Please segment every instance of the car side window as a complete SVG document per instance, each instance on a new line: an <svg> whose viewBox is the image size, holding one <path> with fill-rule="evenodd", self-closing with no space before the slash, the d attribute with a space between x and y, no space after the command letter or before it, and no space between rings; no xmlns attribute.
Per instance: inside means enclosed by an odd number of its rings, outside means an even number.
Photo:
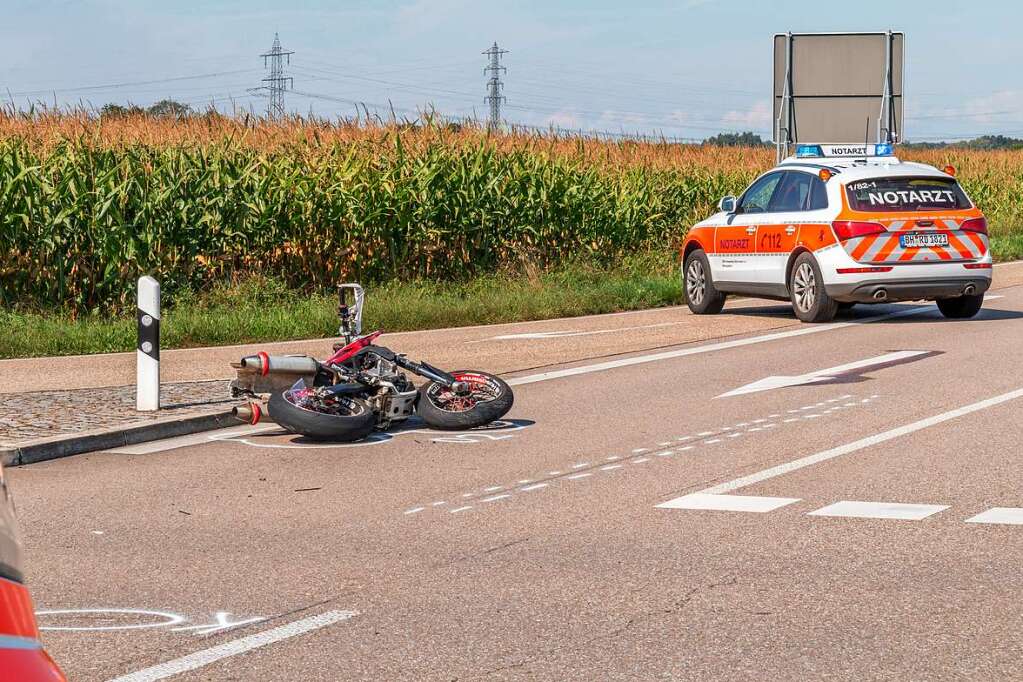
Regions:
<svg viewBox="0 0 1023 682"><path fill-rule="evenodd" d="M828 201L826 185L819 177L811 176L811 183L808 210L818 210L828 208Z"/></svg>
<svg viewBox="0 0 1023 682"><path fill-rule="evenodd" d="M785 173L777 172L764 176L750 186L742 196L737 213L763 213L767 212L773 195Z"/></svg>
<svg viewBox="0 0 1023 682"><path fill-rule="evenodd" d="M811 190L811 179L814 177L804 172L790 171L785 173L772 197L768 207L769 212L773 213L790 212L797 212L805 210Z"/></svg>

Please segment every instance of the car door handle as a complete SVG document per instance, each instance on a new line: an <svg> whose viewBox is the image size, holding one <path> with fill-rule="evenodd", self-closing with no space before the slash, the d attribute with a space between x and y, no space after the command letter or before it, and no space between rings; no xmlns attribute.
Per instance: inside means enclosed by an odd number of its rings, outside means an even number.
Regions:
<svg viewBox="0 0 1023 682"><path fill-rule="evenodd" d="M746 229L747 234L755 234L757 230L757 226L751 226Z"/></svg>
<svg viewBox="0 0 1023 682"><path fill-rule="evenodd" d="M786 234L791 235L795 233L796 229L795 227L790 225L786 229Z"/></svg>

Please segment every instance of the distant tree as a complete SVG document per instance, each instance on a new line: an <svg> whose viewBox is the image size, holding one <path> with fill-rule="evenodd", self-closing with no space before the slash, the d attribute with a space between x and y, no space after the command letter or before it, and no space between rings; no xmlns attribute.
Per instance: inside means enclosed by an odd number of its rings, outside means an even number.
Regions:
<svg viewBox="0 0 1023 682"><path fill-rule="evenodd" d="M101 108L100 113L101 117L111 118L115 118L146 113L145 110L138 106L130 103L126 106L118 104L108 103Z"/></svg>
<svg viewBox="0 0 1023 682"><path fill-rule="evenodd" d="M721 133L705 139L703 143L707 145L718 146L744 146L751 147L764 146L768 144L758 135L752 132L745 132L741 133Z"/></svg>
<svg viewBox="0 0 1023 682"><path fill-rule="evenodd" d="M146 111L150 116L180 118L187 117L192 111L191 106L169 99L164 99L150 106Z"/></svg>
<svg viewBox="0 0 1023 682"><path fill-rule="evenodd" d="M1023 139L1015 138L1002 135L987 135L971 139L953 142L924 142L906 143L906 147L912 149L940 149L953 148L983 150L1018 150L1023 149Z"/></svg>

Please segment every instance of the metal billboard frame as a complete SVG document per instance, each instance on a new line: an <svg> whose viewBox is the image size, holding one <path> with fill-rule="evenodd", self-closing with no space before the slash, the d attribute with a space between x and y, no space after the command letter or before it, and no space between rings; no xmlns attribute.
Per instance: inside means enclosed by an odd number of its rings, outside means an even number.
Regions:
<svg viewBox="0 0 1023 682"><path fill-rule="evenodd" d="M869 32L778 33L773 38L774 65L772 101L775 121L774 136L779 161L788 156L792 146L800 142L823 143L869 143L872 120L877 143L898 143L902 137L905 58L905 33L889 30ZM838 87L829 87L829 92L799 92L794 85L803 77L809 78L810 64L804 64L794 57L794 47L800 38L811 38L817 41L830 36L836 38L834 47L839 47L842 42L865 62L877 61L880 80L875 82L876 76L870 75L869 80L880 85L878 91L847 93L840 90L843 72L838 69L828 73ZM798 127L801 101L807 103L806 109L817 108L814 114L818 123L828 120L827 111L835 114L834 118L848 117L854 108L861 113L869 111L865 126L860 126L858 130L842 128L836 139L800 139ZM876 51L878 46L861 39L882 38L880 46L884 51L882 68L881 57ZM827 61L828 53L821 51L822 61ZM857 37L863 45L854 45ZM860 72L860 81L867 76Z"/></svg>

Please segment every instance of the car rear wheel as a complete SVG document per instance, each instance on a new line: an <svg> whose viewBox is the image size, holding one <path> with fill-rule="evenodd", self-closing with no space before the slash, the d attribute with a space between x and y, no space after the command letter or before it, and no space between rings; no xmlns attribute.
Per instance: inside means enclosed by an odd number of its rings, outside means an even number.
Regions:
<svg viewBox="0 0 1023 682"><path fill-rule="evenodd" d="M812 255L808 253L804 253L797 257L789 277L789 291L794 311L798 319L804 322L827 322L834 318L838 310L838 302L829 296L825 289L822 275L820 269Z"/></svg>
<svg viewBox="0 0 1023 682"><path fill-rule="evenodd" d="M940 299L936 301L938 308L945 317L951 319L966 319L974 317L980 310L983 304L984 294L978 294L974 295L965 295L957 297L945 299Z"/></svg>
<svg viewBox="0 0 1023 682"><path fill-rule="evenodd" d="M716 289L713 282L708 258L702 249L696 249L689 254L685 261L683 268L683 286L687 305L693 313L698 315L719 313L723 308L727 296Z"/></svg>

